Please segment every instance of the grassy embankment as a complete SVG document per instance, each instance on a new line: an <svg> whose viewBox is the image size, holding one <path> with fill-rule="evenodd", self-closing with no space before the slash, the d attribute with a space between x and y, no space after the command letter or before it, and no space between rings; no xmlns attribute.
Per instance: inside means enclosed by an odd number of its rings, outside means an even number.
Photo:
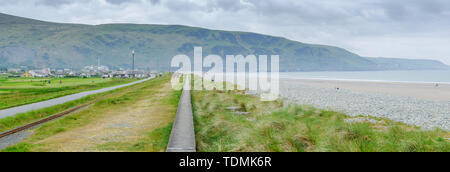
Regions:
<svg viewBox="0 0 450 172"><path fill-rule="evenodd" d="M26 113L18 114L14 116L0 119L0 132L2 132L24 125L32 122L64 111L86 103L94 102L99 99L109 94L110 92L106 93L102 93L95 95L88 96L84 98L77 100L58 105L51 107L28 112ZM68 79L65 81L72 80L72 86L84 82L91 83L96 80L100 80L104 82L102 85L111 85L124 84L131 81L123 80L120 79L116 81L109 81L97 78L91 78L86 80L79 78L75 79ZM26 87L28 84L22 83L21 87ZM39 88L33 88L34 90L39 91ZM73 91L81 91L73 88L72 92ZM2 82L4 87L5 85L6 82ZM95 85L91 85L92 88L96 87ZM49 88L41 88L45 90ZM71 82L66 82L67 85ZM115 92L120 89L112 91ZM19 95L14 97L20 97ZM0 99L1 103L3 99ZM12 84L11 82L7 84ZM21 101L26 101L25 99ZM18 102L20 99L17 99ZM83 80L83 82L80 81Z"/></svg>
<svg viewBox="0 0 450 172"><path fill-rule="evenodd" d="M86 109L43 125L34 131L32 136L23 142L2 151L112 151L164 151L167 145L181 92L172 90L169 83L171 76L165 75L163 77L125 88L120 89L109 93L90 98L95 104Z"/></svg>
<svg viewBox="0 0 450 172"><path fill-rule="evenodd" d="M422 131L418 128L384 119L371 118L380 122L372 123L368 122L350 123L344 120L352 118L344 114L336 112L316 109L308 106L290 105L284 105L282 101L262 102L256 97L245 95L245 91L192 91L197 147L198 151L215 152L267 151L272 152L319 152L323 151L350 152L374 152L383 151L406 152L439 151L450 152L450 142L446 139L450 137L449 132L439 130L429 131ZM238 114L235 112L249 112L249 114ZM230 107L234 107L238 110L226 110Z"/></svg>
<svg viewBox="0 0 450 172"><path fill-rule="evenodd" d="M13 107L47 100L81 92L103 88L118 85L125 84L131 82L136 80L134 79L119 79L115 78L111 79L93 78L45 78L39 79L17 78L6 78L2 77L4 78L0 78L0 109L5 109ZM47 81L50 80L50 84L43 81Z"/></svg>

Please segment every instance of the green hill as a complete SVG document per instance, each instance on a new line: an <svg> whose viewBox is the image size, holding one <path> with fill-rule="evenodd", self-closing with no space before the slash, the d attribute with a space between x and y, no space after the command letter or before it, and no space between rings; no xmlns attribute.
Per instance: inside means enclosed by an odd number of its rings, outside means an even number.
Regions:
<svg viewBox="0 0 450 172"><path fill-rule="evenodd" d="M0 14L0 67L7 67L28 66L38 68L46 67L55 68L70 68L79 69L88 65L93 65L97 63L96 57L100 57L102 64L115 68L119 67L130 68L130 51L136 49L136 63L138 68L149 68L159 70L169 70L169 65L173 56L183 53L193 57L193 46L203 46L204 56L212 53L224 56L228 54L234 55L243 54L265 54L269 55L276 54L280 55L280 70L285 71L317 71L334 70L338 71L365 70L403 69L397 62L408 62L408 60L382 60L375 58L364 58L341 48L329 46L307 44L289 40L284 38L244 32L230 32L175 25L148 25L124 24L85 25L53 23ZM448 66L436 61L427 61L426 66L418 66L427 69L435 69L448 68Z"/></svg>
<svg viewBox="0 0 450 172"><path fill-rule="evenodd" d="M376 68L379 70L394 70L398 69L407 70L419 70L438 69L450 69L449 66L446 65L439 61L434 60L414 59L410 59L388 58L384 58L378 57L380 58L367 58L372 61L376 63Z"/></svg>

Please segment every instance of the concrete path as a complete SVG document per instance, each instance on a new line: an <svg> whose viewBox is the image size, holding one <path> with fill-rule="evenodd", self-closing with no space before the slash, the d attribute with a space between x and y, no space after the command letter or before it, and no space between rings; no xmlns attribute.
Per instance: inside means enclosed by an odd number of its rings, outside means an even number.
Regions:
<svg viewBox="0 0 450 172"><path fill-rule="evenodd" d="M167 152L196 152L196 147L193 117L190 89L188 89L190 83L188 79L185 83L184 89L181 96L177 111L176 118L174 122L167 150Z"/></svg>
<svg viewBox="0 0 450 172"><path fill-rule="evenodd" d="M97 90L90 91L84 92L79 93L66 96L49 100L41 102L25 105L7 109L1 110L0 111L0 119L3 118L16 115L16 114L25 113L31 111L49 107L65 103L71 101L72 101L91 95L105 92L129 86L147 81L154 78L154 76L151 77L146 79L145 79L122 85L105 88Z"/></svg>

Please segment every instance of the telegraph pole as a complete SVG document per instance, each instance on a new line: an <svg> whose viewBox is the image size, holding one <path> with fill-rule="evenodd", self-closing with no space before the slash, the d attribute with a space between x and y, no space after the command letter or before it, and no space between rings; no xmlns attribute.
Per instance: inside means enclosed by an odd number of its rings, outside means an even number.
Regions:
<svg viewBox="0 0 450 172"><path fill-rule="evenodd" d="M134 78L135 70L135 50L133 50L132 53L132 74Z"/></svg>
<svg viewBox="0 0 450 172"><path fill-rule="evenodd" d="M97 72L99 72L100 68L100 59L101 58L97 57Z"/></svg>

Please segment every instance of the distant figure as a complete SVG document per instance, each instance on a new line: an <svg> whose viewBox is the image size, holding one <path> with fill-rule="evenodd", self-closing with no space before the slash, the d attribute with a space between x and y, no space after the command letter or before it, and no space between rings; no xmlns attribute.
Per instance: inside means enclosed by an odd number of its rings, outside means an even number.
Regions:
<svg viewBox="0 0 450 172"><path fill-rule="evenodd" d="M436 83L435 87L439 87L439 85L440 84Z"/></svg>
<svg viewBox="0 0 450 172"><path fill-rule="evenodd" d="M62 84L62 80L60 80L60 84Z"/></svg>
<svg viewBox="0 0 450 172"><path fill-rule="evenodd" d="M48 80L48 84L51 84L51 80Z"/></svg>
<svg viewBox="0 0 450 172"><path fill-rule="evenodd" d="M336 90L340 90L340 88L338 87L336 87Z"/></svg>

